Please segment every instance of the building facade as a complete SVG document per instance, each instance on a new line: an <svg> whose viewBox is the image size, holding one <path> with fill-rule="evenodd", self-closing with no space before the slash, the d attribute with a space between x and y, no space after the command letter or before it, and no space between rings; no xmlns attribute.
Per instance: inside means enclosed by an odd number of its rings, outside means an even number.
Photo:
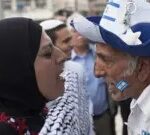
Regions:
<svg viewBox="0 0 150 135"><path fill-rule="evenodd" d="M73 11L77 11L82 13L84 12L93 14L96 13L96 14L101 12L103 11L106 0L0 0L0 19L4 18L21 16L22 17L26 17L31 18L35 20L42 20L50 18L53 16L53 13L60 9L67 9Z"/></svg>
<svg viewBox="0 0 150 135"><path fill-rule="evenodd" d="M50 18L53 16L51 0L1 0L1 9L2 7L1 11L3 12L3 18L14 17L26 17L31 18L35 20L42 20Z"/></svg>

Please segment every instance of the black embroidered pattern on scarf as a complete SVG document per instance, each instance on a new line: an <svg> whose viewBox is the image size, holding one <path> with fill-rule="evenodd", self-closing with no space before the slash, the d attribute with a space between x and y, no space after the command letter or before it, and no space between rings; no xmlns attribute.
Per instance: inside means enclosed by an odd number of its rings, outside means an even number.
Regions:
<svg viewBox="0 0 150 135"><path fill-rule="evenodd" d="M77 73L70 71L66 71L68 72L64 72L63 76L65 80L65 90L64 95L51 102L48 103L49 109L48 113L47 118L43 127L39 135L88 135L88 134L90 127L90 122L89 105L86 99L87 99L86 95L85 94L85 86L83 82L81 82ZM80 87L79 83L83 84L82 88L78 88Z"/></svg>

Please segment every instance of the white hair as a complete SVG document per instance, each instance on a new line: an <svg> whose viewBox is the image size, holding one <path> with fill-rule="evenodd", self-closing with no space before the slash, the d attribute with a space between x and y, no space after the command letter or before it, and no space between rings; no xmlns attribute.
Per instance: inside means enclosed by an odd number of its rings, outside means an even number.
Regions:
<svg viewBox="0 0 150 135"><path fill-rule="evenodd" d="M133 73L137 67L139 58L138 56L132 56L127 54L129 59L128 64L128 65L127 69L123 71L124 78L125 76L129 76L133 74Z"/></svg>

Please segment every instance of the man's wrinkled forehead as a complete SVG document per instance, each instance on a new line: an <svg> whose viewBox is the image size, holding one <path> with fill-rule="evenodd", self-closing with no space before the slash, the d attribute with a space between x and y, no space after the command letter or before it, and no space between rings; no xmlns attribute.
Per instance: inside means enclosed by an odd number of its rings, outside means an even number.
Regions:
<svg viewBox="0 0 150 135"><path fill-rule="evenodd" d="M96 43L96 52L101 52L105 51L109 53L111 53L115 51L116 50L107 44L105 43L100 42L102 43Z"/></svg>
<svg viewBox="0 0 150 135"><path fill-rule="evenodd" d="M105 43L96 43L96 53L99 54L99 53L105 55L110 56L110 57L118 55L123 56L128 55L126 53L119 50L115 48L112 48L109 44Z"/></svg>

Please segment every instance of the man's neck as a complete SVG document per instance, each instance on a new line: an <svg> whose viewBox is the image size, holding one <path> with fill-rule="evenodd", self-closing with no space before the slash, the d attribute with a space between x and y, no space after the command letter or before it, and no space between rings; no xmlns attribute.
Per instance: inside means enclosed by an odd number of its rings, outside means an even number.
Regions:
<svg viewBox="0 0 150 135"><path fill-rule="evenodd" d="M80 48L82 47L78 48L75 47L74 49L75 53L79 55L83 55L87 54L87 53L89 50L89 48L87 47Z"/></svg>

